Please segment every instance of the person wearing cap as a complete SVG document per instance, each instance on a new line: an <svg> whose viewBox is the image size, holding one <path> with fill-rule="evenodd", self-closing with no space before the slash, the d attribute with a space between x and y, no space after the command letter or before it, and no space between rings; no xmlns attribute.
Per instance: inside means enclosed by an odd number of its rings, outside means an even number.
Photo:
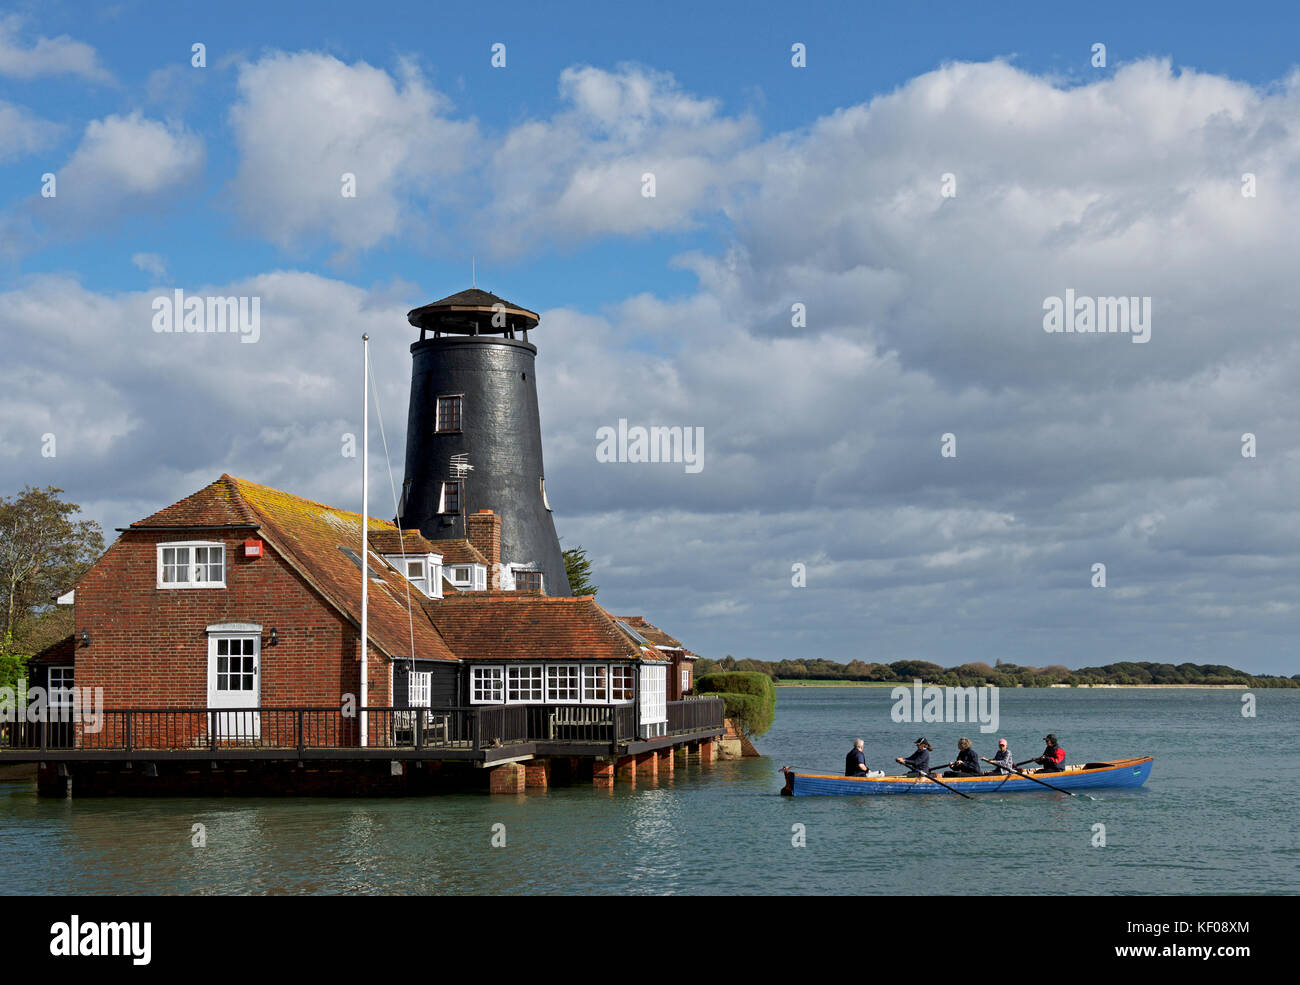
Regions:
<svg viewBox="0 0 1300 985"><path fill-rule="evenodd" d="M1032 761L1040 765L1041 771L1050 772L1063 771L1065 759L1065 750L1059 745L1057 737L1054 733L1050 733L1044 737L1046 747L1042 755Z"/></svg>
<svg viewBox="0 0 1300 985"><path fill-rule="evenodd" d="M871 775L865 759L863 739L855 740L854 745L846 757L845 776L864 778Z"/></svg>
<svg viewBox="0 0 1300 985"><path fill-rule="evenodd" d="M1006 767L1013 766L1013 761L1006 738L1003 738L998 740L998 748L992 760L995 767L992 773L998 775L1006 774L1012 771Z"/></svg>
<svg viewBox="0 0 1300 985"><path fill-rule="evenodd" d="M945 772L944 777L958 777L974 775L981 775L977 757L973 750L971 740L965 736L958 740L958 754L956 759L948 765L949 769Z"/></svg>
<svg viewBox="0 0 1300 985"><path fill-rule="evenodd" d="M933 749L926 738L922 737L915 740L916 751L907 758L896 757L896 762L908 768L913 774L921 772L929 772L929 753Z"/></svg>

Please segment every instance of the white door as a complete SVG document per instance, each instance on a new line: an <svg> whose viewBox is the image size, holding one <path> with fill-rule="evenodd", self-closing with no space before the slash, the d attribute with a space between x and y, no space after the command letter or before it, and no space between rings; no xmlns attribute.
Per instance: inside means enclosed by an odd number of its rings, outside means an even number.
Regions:
<svg viewBox="0 0 1300 985"><path fill-rule="evenodd" d="M216 737L220 740L257 739L260 734L260 714L250 710L260 705L260 635L216 635L209 638L208 707L214 709L245 709L214 715Z"/></svg>

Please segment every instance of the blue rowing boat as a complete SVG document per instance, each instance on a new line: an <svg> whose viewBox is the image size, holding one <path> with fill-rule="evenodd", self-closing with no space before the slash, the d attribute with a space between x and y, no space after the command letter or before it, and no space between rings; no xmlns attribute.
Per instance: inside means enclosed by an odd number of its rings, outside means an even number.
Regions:
<svg viewBox="0 0 1300 985"><path fill-rule="evenodd" d="M837 795L888 795L929 793L945 794L951 791L923 776L886 776L861 778L804 771L791 767L784 767L785 786L780 793L789 796ZM1075 791L1100 788L1141 787L1151 773L1153 758L1149 756L1068 766L1060 771L1030 773L1041 780L1064 790ZM1043 784L1015 774L959 777L940 777L942 783L969 795L1026 792L1049 792Z"/></svg>

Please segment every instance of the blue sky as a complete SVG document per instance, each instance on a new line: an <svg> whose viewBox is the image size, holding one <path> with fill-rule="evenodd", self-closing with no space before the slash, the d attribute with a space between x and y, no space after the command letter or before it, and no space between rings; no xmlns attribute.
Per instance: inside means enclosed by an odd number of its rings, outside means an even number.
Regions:
<svg viewBox="0 0 1300 985"><path fill-rule="evenodd" d="M1192 659L1295 674L1300 520L1290 503L1300 469L1292 410L1296 284L1283 258L1294 250L1300 151L1291 4L1101 3L1059 10L1040 3L860 4L436 5L117 4L102 8L56 2L0 7L0 321L10 352L0 376L0 491L56 483L106 527L122 526L228 472L350 507L357 485L336 447L355 414L355 337L373 332L390 444L402 447L409 334L404 310L467 286L473 256L480 285L543 313L538 368L551 500L562 535L593 552L602 601L619 612L642 612L705 654L1086 664L1122 659ZM257 346L149 334L150 299L172 289L261 295L267 330ZM1154 297L1152 343L1045 336L1040 302L1065 290ZM594 430L619 419L705 428L708 463L702 474L594 461ZM336 190L339 170L356 171L363 194L345 203ZM642 171L657 171L661 194L648 206L637 186ZM938 458L939 435L958 433L958 458ZM1109 588L1092 589L1087 572L1108 562ZM1257 459L1238 453L1245 431L1260 436ZM788 324L794 301L808 305L808 327ZM1238 193L1245 172L1259 175L1258 198ZM45 172L60 180L55 200L38 196ZM808 565L808 588L789 584L793 563ZM38 455L45 433L60 436L57 457ZM793 43L807 45L807 68L790 66ZM206 68L190 66L192 43L206 44ZM938 195L945 172L956 174L956 198ZM506 68L490 66L493 43L506 44ZM1106 67L1091 65L1093 43L1106 44Z"/></svg>

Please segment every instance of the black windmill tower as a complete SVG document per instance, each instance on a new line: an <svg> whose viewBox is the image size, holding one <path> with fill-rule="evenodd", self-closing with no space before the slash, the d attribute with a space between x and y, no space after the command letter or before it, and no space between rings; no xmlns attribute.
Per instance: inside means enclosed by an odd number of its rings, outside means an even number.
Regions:
<svg viewBox="0 0 1300 985"><path fill-rule="evenodd" d="M523 572L541 572L543 591L549 595L571 595L563 559L546 495L538 403L534 371L536 347L527 340L540 321L538 314L475 287L409 311L408 322L420 330L420 339L409 347L413 357L402 508L402 527L417 528L430 539L467 537L466 517L486 508L500 516L501 566ZM522 575L517 584L526 588L535 577Z"/></svg>

